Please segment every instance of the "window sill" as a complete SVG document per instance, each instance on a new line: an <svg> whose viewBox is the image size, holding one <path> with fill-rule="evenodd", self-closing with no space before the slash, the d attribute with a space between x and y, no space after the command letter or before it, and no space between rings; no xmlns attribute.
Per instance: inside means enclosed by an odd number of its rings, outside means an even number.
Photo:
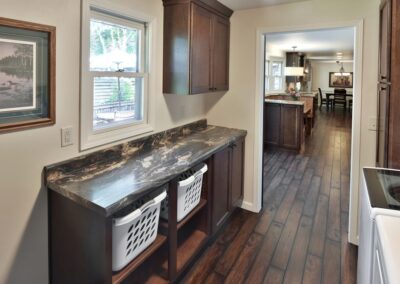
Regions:
<svg viewBox="0 0 400 284"><path fill-rule="evenodd" d="M90 150L89 149L114 143L124 139L140 137L140 136L154 132L154 128L148 124L144 124L140 125L130 126L95 134L86 134L86 136L83 132L81 138L80 151Z"/></svg>

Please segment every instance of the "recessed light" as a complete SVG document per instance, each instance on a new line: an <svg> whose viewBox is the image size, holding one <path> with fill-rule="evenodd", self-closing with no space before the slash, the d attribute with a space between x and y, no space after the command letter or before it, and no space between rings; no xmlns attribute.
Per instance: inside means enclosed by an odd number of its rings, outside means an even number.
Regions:
<svg viewBox="0 0 400 284"><path fill-rule="evenodd" d="M340 56L344 54L342 52L338 52L337 55Z"/></svg>

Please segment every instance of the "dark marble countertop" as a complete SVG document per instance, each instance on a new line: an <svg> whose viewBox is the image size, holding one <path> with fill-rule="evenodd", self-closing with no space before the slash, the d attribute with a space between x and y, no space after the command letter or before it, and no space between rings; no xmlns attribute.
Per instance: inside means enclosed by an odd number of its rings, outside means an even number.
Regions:
<svg viewBox="0 0 400 284"><path fill-rule="evenodd" d="M83 206L91 209L107 217L112 215L154 189L166 183L197 164L205 160L218 151L246 136L246 131L215 126L207 126L205 120L192 124L154 135L150 137L126 143L50 166L45 167L45 178L48 189L52 190Z"/></svg>

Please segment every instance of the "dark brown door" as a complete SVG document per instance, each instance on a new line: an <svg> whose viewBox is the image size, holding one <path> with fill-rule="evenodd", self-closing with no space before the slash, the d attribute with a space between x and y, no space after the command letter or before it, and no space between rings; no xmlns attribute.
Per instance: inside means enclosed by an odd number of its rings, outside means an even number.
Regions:
<svg viewBox="0 0 400 284"><path fill-rule="evenodd" d="M286 148L295 149L300 149L300 137L302 122L303 120L300 113L302 108L295 106L282 104L281 107L281 138L280 136L281 141L281 145Z"/></svg>
<svg viewBox="0 0 400 284"><path fill-rule="evenodd" d="M229 213L229 184L230 172L229 174L230 166L229 168L230 162L231 148L227 148L219 152L214 155L213 162L213 184L212 188L213 192L212 205L212 230L214 234L222 224Z"/></svg>
<svg viewBox="0 0 400 284"><path fill-rule="evenodd" d="M212 36L213 16L211 12L195 4L192 4L192 16L191 29L192 33L191 49L190 80L192 94L209 92L212 87L211 80L211 60Z"/></svg>
<svg viewBox="0 0 400 284"><path fill-rule="evenodd" d="M232 152L231 173L231 211L237 207L241 201L243 197L243 179L244 169L243 165L244 159L244 139L233 144Z"/></svg>
<svg viewBox="0 0 400 284"><path fill-rule="evenodd" d="M390 81L390 63L391 59L390 57L391 51L390 53L391 43L391 0L382 1L380 8L380 30L379 53L380 51L379 58L379 82L383 83Z"/></svg>
<svg viewBox="0 0 400 284"><path fill-rule="evenodd" d="M218 16L214 16L213 37L213 48L212 73L213 81L212 83L213 91L225 91L229 89L229 47L230 25L229 20L225 18Z"/></svg>

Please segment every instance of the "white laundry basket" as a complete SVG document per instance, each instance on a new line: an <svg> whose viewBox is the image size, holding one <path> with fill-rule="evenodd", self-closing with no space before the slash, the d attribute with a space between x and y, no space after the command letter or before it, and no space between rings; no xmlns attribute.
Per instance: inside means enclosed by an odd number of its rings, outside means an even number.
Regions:
<svg viewBox="0 0 400 284"><path fill-rule="evenodd" d="M151 196L140 200L128 208L124 209L119 215L124 215L127 211L132 212L127 215L113 219L112 236L112 270L117 271L121 269L155 241L157 234L160 210L160 205L167 195L165 190L160 194L159 194L153 198ZM131 209L135 209L133 213Z"/></svg>
<svg viewBox="0 0 400 284"><path fill-rule="evenodd" d="M203 177L204 173L207 172L208 168L206 164L202 163L180 175L178 179L177 198L177 221L180 221L188 214L199 204L201 197L201 193ZM161 209L161 217L164 219L168 219L168 197L162 202Z"/></svg>

